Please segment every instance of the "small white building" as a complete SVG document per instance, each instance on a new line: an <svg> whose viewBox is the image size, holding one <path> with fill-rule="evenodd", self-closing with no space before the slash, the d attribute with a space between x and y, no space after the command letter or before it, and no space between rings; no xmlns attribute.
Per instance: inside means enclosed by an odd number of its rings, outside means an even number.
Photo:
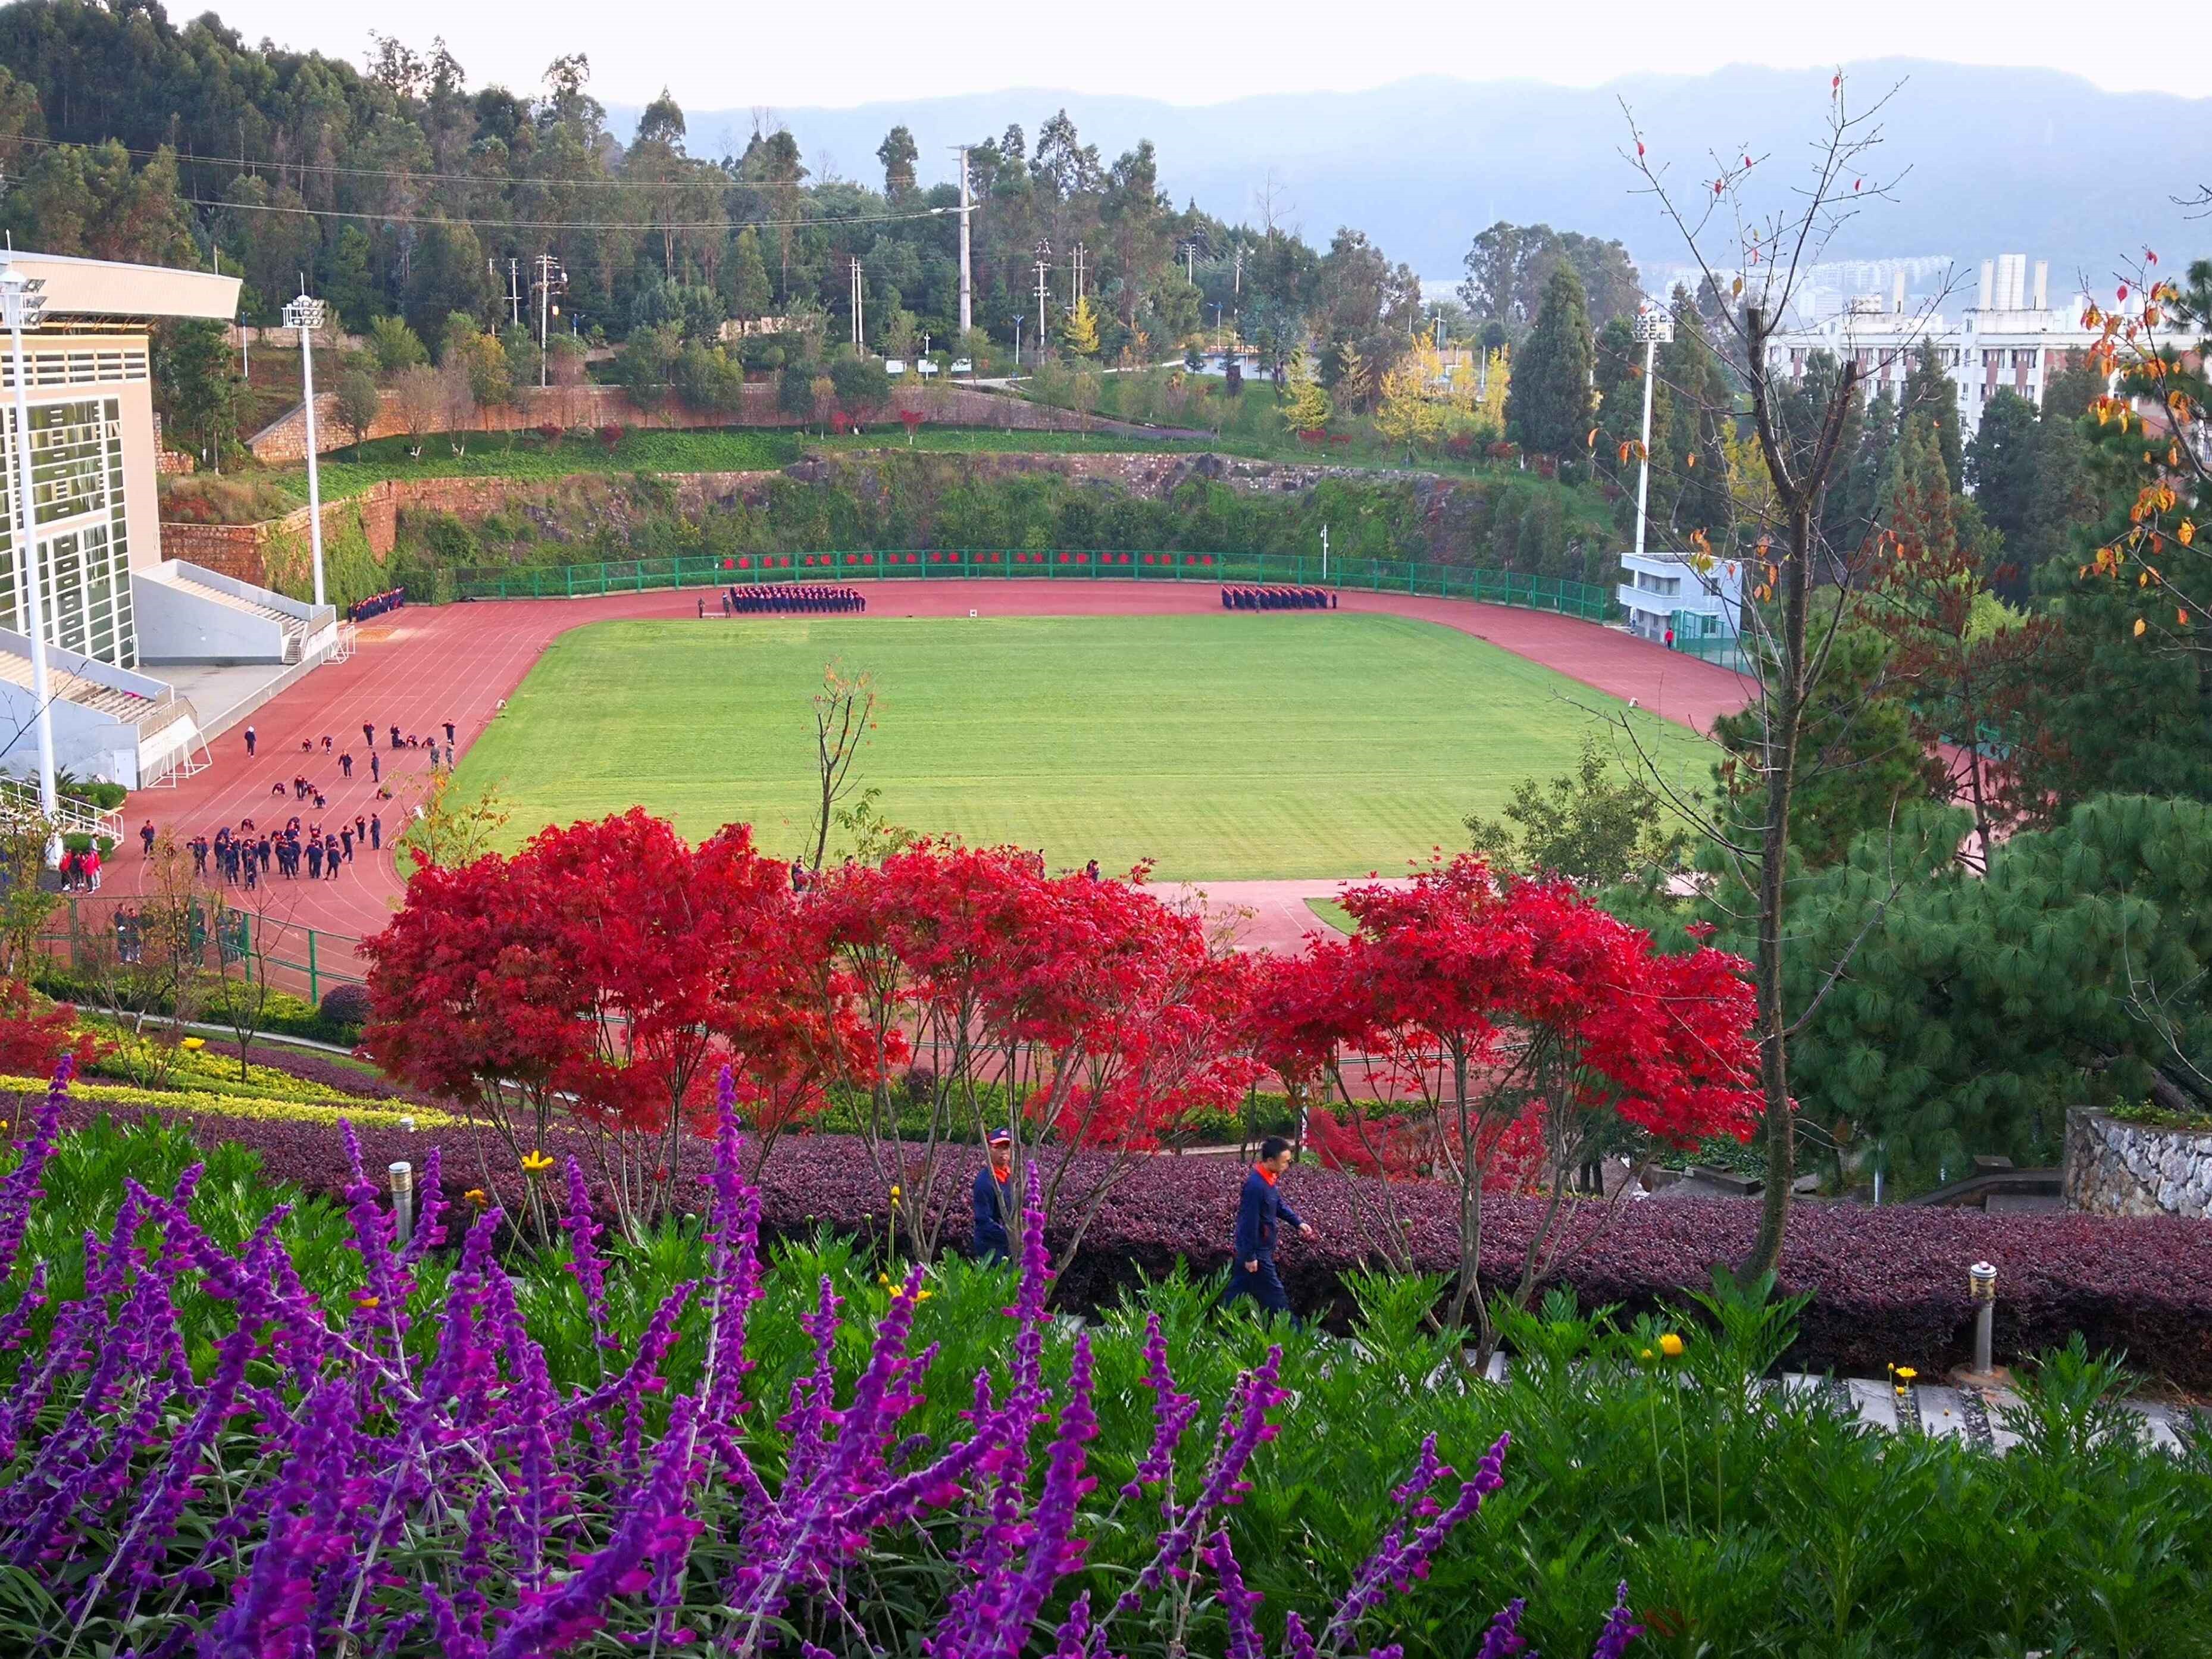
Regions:
<svg viewBox="0 0 2212 1659"><path fill-rule="evenodd" d="M1628 629L1644 638L1688 647L1694 641L1721 641L1714 649L1733 649L1739 627L1741 592L1741 562L1730 559L1709 559L1690 553L1648 550L1643 554L1623 552L1620 561L1624 578L1616 592Z"/></svg>
<svg viewBox="0 0 2212 1659"><path fill-rule="evenodd" d="M1839 362L1856 360L1865 379L1869 400L1885 389L1899 395L1912 371L1923 342L1933 347L1955 388L1963 434L1972 437L1990 398L2008 389L2040 408L2048 381L2100 337L2100 331L2083 324L2089 298L2076 293L2055 307L2049 301L2047 260L2033 264L2032 285L2027 256L2012 252L1982 264L1976 302L1956 321L1906 301L1901 273L1888 299L1874 295L1854 299L1840 312L1810 325L1778 331L1768 342L1768 362L1775 372L1799 380L1813 351L1825 350Z"/></svg>

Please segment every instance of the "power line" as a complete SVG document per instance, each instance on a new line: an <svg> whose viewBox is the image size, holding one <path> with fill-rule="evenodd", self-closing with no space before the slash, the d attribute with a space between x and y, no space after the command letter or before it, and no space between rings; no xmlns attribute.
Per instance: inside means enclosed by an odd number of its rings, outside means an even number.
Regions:
<svg viewBox="0 0 2212 1659"><path fill-rule="evenodd" d="M611 175L579 179L542 178L530 175L507 176L347 167L336 164L193 154L163 146L179 163L237 168L244 174L263 168L273 173L477 185L496 184L533 184L550 187L630 189L777 188L771 181L742 179L722 172L714 162L696 162L718 173L719 178L682 180L635 180ZM11 143L46 148L96 148L112 144L133 158L155 159L162 150L125 146L111 138L84 144L65 140L24 136L7 140Z"/></svg>
<svg viewBox="0 0 2212 1659"><path fill-rule="evenodd" d="M258 211L319 218L343 219L393 224L445 224L500 229L635 232L766 228L775 229L904 222L958 214L957 208L937 208L902 214L836 216L784 221L719 220L684 222L661 222L535 221L506 218L481 218L432 214L417 215L321 209L273 204L256 204L182 197L186 204L215 210Z"/></svg>

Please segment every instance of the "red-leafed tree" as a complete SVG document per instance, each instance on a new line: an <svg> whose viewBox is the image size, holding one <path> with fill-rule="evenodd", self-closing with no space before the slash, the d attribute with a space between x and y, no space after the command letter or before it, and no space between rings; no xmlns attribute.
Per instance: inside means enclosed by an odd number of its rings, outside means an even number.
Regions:
<svg viewBox="0 0 2212 1659"><path fill-rule="evenodd" d="M1431 1170L1459 1189L1458 1266L1448 1316L1457 1323L1472 1314L1486 1354L1493 1334L1478 1278L1486 1224L1485 1195L1503 1188L1534 1193L1540 1204L1509 1298L1522 1305L1594 1227L1579 1224L1575 1176L1590 1150L1620 1126L1678 1145L1717 1133L1747 1134L1755 1105L1752 994L1736 959L1707 948L1673 958L1654 950L1649 937L1594 906L1570 883L1495 876L1480 859L1467 854L1422 872L1403 887L1354 887L1342 899L1357 927L1350 939L1322 941L1300 963L1275 968L1254 1002L1258 1053L1279 1072L1322 1075L1333 1103L1324 1132L1346 1168L1364 1171L1370 1239L1386 1260L1412 1267L1410 1230L1395 1200L1393 1180ZM1353 1054L1370 1062L1357 1086L1346 1072Z"/></svg>
<svg viewBox="0 0 2212 1659"><path fill-rule="evenodd" d="M511 859L493 855L453 871L421 866L393 922L368 945L374 1018L366 1036L372 1053L392 1073L479 1110L520 1160L541 1152L556 1110L592 1132L623 1226L634 1235L670 1206L682 1139L724 1063L733 1066L760 1157L781 1130L819 1109L824 1083L859 1032L841 986L822 987L806 969L808 943L784 865L759 855L745 827L733 827L692 848L660 821L637 811L542 832Z"/></svg>
<svg viewBox="0 0 2212 1659"><path fill-rule="evenodd" d="M1238 1052L1243 966L1209 945L1199 919L1165 906L1136 883L1048 876L1034 853L924 842L889 855L879 866L850 866L830 873L807 900L827 942L820 972L838 974L854 988L866 1067L848 1080L870 1103L861 1128L898 1237L919 1255L933 1254L949 1205L950 1150L957 1139L1004 1127L1014 1135L1017 1176L1038 1160L1048 1221L1071 1255L1098 1206L1132 1164L1194 1108L1227 1105L1251 1077L1251 1063Z"/></svg>

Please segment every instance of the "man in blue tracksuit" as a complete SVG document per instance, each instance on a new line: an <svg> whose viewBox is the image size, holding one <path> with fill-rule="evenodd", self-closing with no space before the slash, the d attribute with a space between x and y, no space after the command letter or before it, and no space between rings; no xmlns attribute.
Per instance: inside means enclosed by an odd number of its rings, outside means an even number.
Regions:
<svg viewBox="0 0 2212 1659"><path fill-rule="evenodd" d="M1289 1301L1275 1266L1274 1253L1279 1222L1295 1228L1303 1238L1312 1239L1315 1231L1283 1199L1277 1182L1294 1158L1289 1142L1272 1135L1262 1141L1259 1158L1246 1177L1240 1197L1234 1241L1234 1263L1224 1302L1249 1295L1267 1313L1289 1312Z"/></svg>
<svg viewBox="0 0 2212 1659"><path fill-rule="evenodd" d="M985 1265L1004 1264L1011 1260L1011 1245L1006 1223L1012 1212L1012 1138L1008 1129L993 1129L988 1138L988 1163L978 1172L973 1185L973 1250L977 1261Z"/></svg>

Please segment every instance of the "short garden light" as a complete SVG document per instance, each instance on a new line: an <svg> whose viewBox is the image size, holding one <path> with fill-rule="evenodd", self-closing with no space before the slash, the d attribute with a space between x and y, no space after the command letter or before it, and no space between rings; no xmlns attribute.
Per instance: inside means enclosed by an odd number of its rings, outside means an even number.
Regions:
<svg viewBox="0 0 2212 1659"><path fill-rule="evenodd" d="M1993 1370L1993 1315L1996 1287L1997 1268L1986 1260L1975 1262L1969 1270L1970 1295L1976 1304L1973 1370L1977 1375L1988 1377Z"/></svg>
<svg viewBox="0 0 2212 1659"><path fill-rule="evenodd" d="M393 1161L387 1168L395 1216L397 1242L404 1247L411 1239L414 1220L414 1174L410 1162Z"/></svg>

